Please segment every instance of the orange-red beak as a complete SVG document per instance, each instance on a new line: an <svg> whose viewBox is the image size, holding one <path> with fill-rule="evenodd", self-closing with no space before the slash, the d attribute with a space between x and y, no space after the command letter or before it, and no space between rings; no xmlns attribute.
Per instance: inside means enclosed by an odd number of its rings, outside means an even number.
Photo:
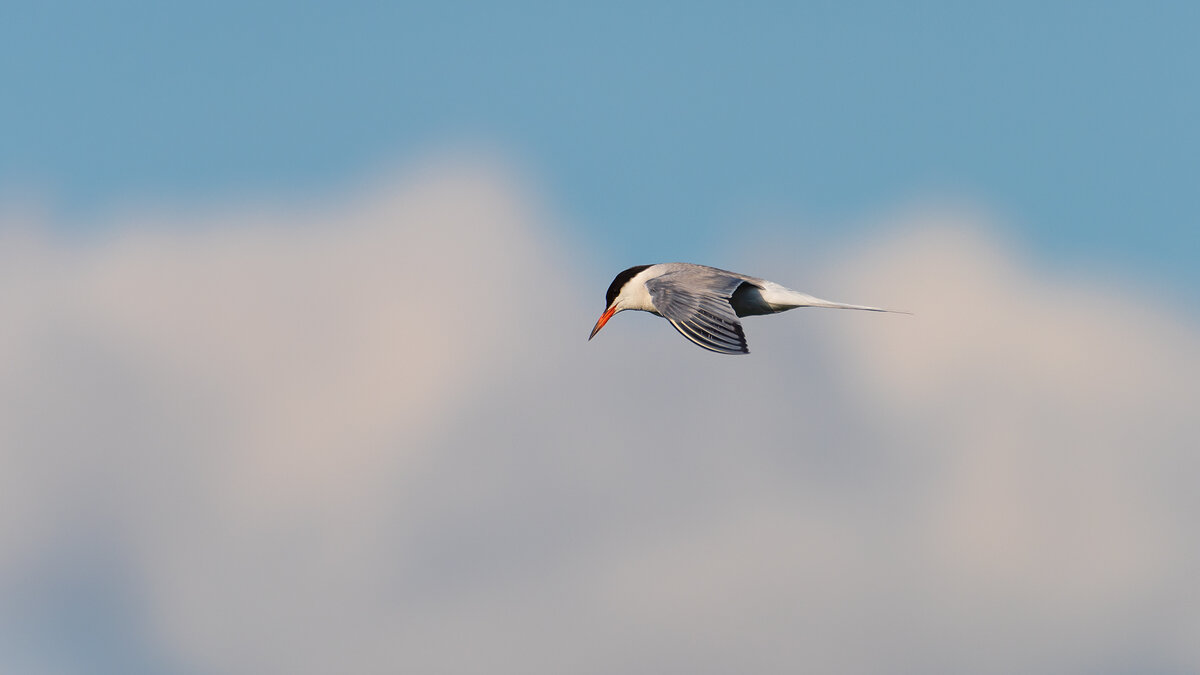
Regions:
<svg viewBox="0 0 1200 675"><path fill-rule="evenodd" d="M600 317L596 323L589 337L589 341L597 334L606 323L616 312L616 307L614 306L608 308Z"/></svg>

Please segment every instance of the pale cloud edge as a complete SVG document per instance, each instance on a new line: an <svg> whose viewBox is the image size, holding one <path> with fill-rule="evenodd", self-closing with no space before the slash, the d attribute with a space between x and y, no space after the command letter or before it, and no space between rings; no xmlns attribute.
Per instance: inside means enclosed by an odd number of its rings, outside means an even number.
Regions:
<svg viewBox="0 0 1200 675"><path fill-rule="evenodd" d="M882 219L870 244L788 256L786 231L766 251L742 248L727 265L826 297L911 310L914 317L808 310L745 322L752 356L727 359L695 349L658 318L624 314L589 344L585 339L613 273L578 255L530 183L500 163L457 159L383 178L362 190L300 207L235 207L203 216L156 211L89 242L51 234L37 218L0 227L0 590L0 665L6 672L355 673L1052 672L1190 672L1200 668L1200 544L1195 536L1200 334L1194 321L1092 278L1055 274L1024 259L986 218L967 211L914 210Z"/></svg>

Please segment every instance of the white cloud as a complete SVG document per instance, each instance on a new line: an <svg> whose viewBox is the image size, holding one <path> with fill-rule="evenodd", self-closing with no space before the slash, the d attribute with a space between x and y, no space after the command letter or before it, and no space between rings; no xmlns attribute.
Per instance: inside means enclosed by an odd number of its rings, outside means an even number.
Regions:
<svg viewBox="0 0 1200 675"><path fill-rule="evenodd" d="M582 269L528 189L500 168L451 163L389 180L318 208L237 208L200 217L142 216L101 242L49 237L36 223L0 232L0 402L0 625L23 626L13 662L87 671L113 657L99 645L71 656L87 629L55 617L89 611L123 627L111 640L161 669L206 672L795 672L1192 670L1200 666L1200 600L1193 589L1200 556L1192 524L1200 514L1195 485L1200 330L1108 282L1052 276L992 239L983 218L955 213L915 214L890 223L869 251L835 253L823 272L746 259L738 267L827 297L912 309L916 317L806 310L746 322L753 355L727 359L693 348L658 318L623 313L591 344L585 340L613 270ZM33 627L21 618L74 586L106 590L63 601Z"/></svg>

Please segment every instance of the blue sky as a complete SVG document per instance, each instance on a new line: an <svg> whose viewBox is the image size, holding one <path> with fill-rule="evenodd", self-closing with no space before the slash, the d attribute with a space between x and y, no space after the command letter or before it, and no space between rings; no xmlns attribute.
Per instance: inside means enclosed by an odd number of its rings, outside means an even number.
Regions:
<svg viewBox="0 0 1200 675"><path fill-rule="evenodd" d="M604 266L664 259L719 261L734 228L768 216L815 230L845 226L861 215L916 200L963 199L996 212L1044 259L1135 276L1193 305L1200 300L1200 274L1193 263L1200 248L1200 42L1200 11L1194 3L758 3L736 8L733 3L545 3L347 3L217 2L183 6L168 3L117 2L10 5L0 26L0 80L6 93L0 119L0 195L28 190L45 198L66 228L94 228L108 210L130 202L176 200L186 203L336 189L388 167L449 148L487 146L528 168Z"/></svg>

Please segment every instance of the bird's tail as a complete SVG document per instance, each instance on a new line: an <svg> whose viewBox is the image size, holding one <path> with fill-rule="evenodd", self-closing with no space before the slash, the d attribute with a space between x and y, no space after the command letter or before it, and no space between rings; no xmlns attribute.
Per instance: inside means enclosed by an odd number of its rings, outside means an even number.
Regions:
<svg viewBox="0 0 1200 675"><path fill-rule="evenodd" d="M885 309L871 306L858 305L834 302L822 299L803 293L788 289L786 304L796 307L814 307L882 312L912 315L906 311Z"/></svg>

